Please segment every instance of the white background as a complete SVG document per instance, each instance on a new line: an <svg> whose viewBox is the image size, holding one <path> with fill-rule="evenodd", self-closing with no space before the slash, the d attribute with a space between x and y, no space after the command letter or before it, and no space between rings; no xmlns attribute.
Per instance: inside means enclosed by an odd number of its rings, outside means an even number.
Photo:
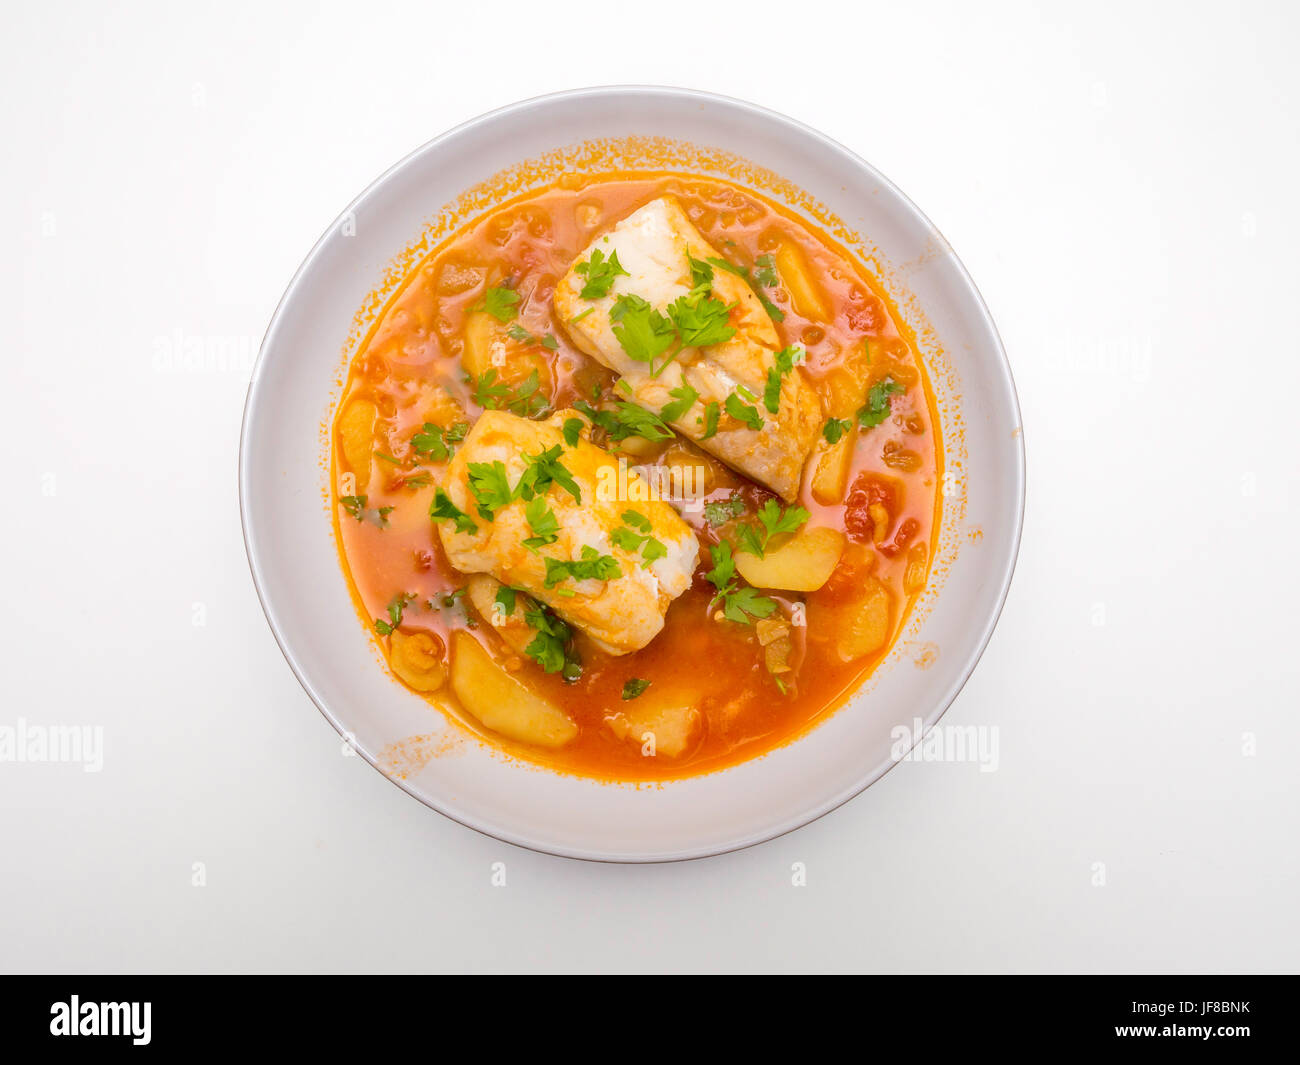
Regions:
<svg viewBox="0 0 1300 1065"><path fill-rule="evenodd" d="M0 967L7 970L662 970L1111 971L1294 970L1300 965L1297 593L1297 463L1300 96L1294 4L768 4L439 4L23 5L2 37L0 310L4 327L3 456L7 460L0 723L102 724L106 748L102 773L67 765L0 763ZM419 143L475 114L527 96L588 83L679 84L741 97L800 118L855 149L897 182L944 231L981 287L1006 342L1023 403L1030 480L1024 546L1005 614L982 663L944 723L998 727L1001 765L903 764L846 807L791 835L742 853L672 867L610 867L553 859L483 838L418 805L341 745L284 665L257 604L241 545L236 488L237 435L251 360L285 284L320 233L363 186ZM241 353L225 373L159 373L155 354L194 339ZM806 863L807 887L791 886L794 862ZM505 862L507 886L490 885L495 862Z"/></svg>

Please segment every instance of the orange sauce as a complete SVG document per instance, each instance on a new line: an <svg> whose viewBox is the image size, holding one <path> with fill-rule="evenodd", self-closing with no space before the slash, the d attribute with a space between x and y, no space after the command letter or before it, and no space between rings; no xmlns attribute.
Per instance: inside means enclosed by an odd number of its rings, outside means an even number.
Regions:
<svg viewBox="0 0 1300 1065"><path fill-rule="evenodd" d="M518 757L566 772L621 781L664 780L723 768L789 742L843 702L885 656L925 583L939 530L943 460L935 401L913 337L875 279L843 249L806 222L749 189L715 178L640 172L565 179L480 214L412 267L352 359L338 411L360 397L378 408L370 469L350 470L334 433L332 484L342 563L364 622L387 655L389 640L374 629L396 594L411 597L400 624L403 632L428 632L445 651L453 630L468 629L504 665L578 723L578 738L556 750L528 747L491 733L460 708L446 687L425 697L482 739ZM827 585L810 593L764 592L807 621L793 629L792 673L771 675L754 627L719 619L704 572L710 568L708 546L735 535L735 525L714 526L699 508L682 513L701 541L701 562L692 587L671 604L662 633L639 653L614 658L579 640L584 669L572 684L511 652L461 595L448 602L467 579L449 566L428 513L440 468L411 460L409 444L439 389L452 395L472 422L480 413L462 365L466 319L489 285L517 277L519 324L535 336L554 336L554 349L537 349L531 358L543 360L543 390L553 411L590 398L595 385L609 395L614 376L571 344L551 305L555 285L593 238L655 197L675 194L701 232L725 259L749 269L784 243L799 248L828 310L825 321L802 317L785 286L763 290L785 316L775 325L782 343L807 350L803 371L828 407L834 403L836 374L857 381L861 391L888 377L904 389L890 398L888 417L876 427L857 432L843 498L827 502L811 494L811 459L798 504L810 511L810 525L830 525L846 533L847 547ZM616 735L609 718L627 709L622 686L633 676L683 693L703 719L693 744L678 757L644 757L641 745ZM846 658L840 637L868 581L888 590L889 638L870 654ZM696 451L713 476L707 501L724 501L739 493L751 513L772 493ZM367 509L386 509L384 522L357 520L338 500L354 494L357 474L364 476ZM658 455L641 453L632 461L652 464ZM875 504L887 513L882 533Z"/></svg>

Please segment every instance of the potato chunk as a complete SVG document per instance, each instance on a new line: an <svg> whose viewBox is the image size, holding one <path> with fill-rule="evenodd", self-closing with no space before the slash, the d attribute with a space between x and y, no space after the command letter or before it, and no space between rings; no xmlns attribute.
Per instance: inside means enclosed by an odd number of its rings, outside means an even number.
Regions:
<svg viewBox="0 0 1300 1065"><path fill-rule="evenodd" d="M853 597L830 606L815 606L810 610L808 620L809 632L834 639L837 653L843 661L851 661L879 652L886 646L892 629L893 595L885 584L875 577L869 577L862 583L860 592Z"/></svg>
<svg viewBox="0 0 1300 1065"><path fill-rule="evenodd" d="M699 711L687 703L671 701L658 703L651 702L622 711L606 719L608 726L618 738L641 745L654 744L649 749L660 755L677 758L689 747L698 732L701 722Z"/></svg>
<svg viewBox="0 0 1300 1065"><path fill-rule="evenodd" d="M354 474L358 493L365 492L370 474L377 409L373 403L365 399L355 399L347 404L338 420L339 443L343 458L350 472Z"/></svg>
<svg viewBox="0 0 1300 1065"><path fill-rule="evenodd" d="M396 629L391 635L389 661L394 673L416 691L431 692L440 689L445 681L446 673L443 657L443 644L437 637L427 632L405 633Z"/></svg>
<svg viewBox="0 0 1300 1065"><path fill-rule="evenodd" d="M554 749L570 742L577 736L578 727L563 711L531 690L523 682L505 672L469 632L457 631L452 638L451 687L464 709L488 728L516 741Z"/></svg>
<svg viewBox="0 0 1300 1065"><path fill-rule="evenodd" d="M795 591L812 591L824 585L838 563L844 544L844 535L831 527L804 528L779 547L769 549L762 558L750 553L740 553L735 556L736 565L742 577L755 587Z"/></svg>
<svg viewBox="0 0 1300 1065"><path fill-rule="evenodd" d="M823 448L816 457L816 467L811 487L812 494L816 501L825 505L835 505L843 500L854 449L855 439L851 431L832 445L823 444Z"/></svg>
<svg viewBox="0 0 1300 1065"><path fill-rule="evenodd" d="M496 382L517 388L534 370L538 373L544 389L549 387L549 376L545 360L527 345L508 336L505 326L485 311L475 311L467 316L464 331L465 346L462 357L462 367L476 380L490 370L496 370Z"/></svg>
<svg viewBox="0 0 1300 1065"><path fill-rule="evenodd" d="M813 278L801 250L792 243L782 242L775 255L775 264L779 275L789 294L794 308L799 315L810 320L826 322L831 319L819 287Z"/></svg>

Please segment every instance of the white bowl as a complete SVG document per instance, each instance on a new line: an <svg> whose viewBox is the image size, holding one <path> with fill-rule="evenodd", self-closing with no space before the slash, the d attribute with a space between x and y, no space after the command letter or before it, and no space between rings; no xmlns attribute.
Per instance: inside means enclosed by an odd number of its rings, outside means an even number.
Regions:
<svg viewBox="0 0 1300 1065"><path fill-rule="evenodd" d="M1024 463L1019 411L1009 367L994 325L971 279L939 232L901 192L856 155L806 126L752 105L700 92L663 88L621 87L578 90L521 102L473 120L423 145L368 187L313 247L276 309L254 370L245 409L240 458L240 496L245 542L255 583L270 626L292 670L326 718L368 760L420 801L468 826L521 846L584 859L637 862L689 859L749 846L801 826L854 797L888 770L899 754L891 730L919 719L932 728L970 675L993 630L1012 576L1023 517ZM602 783L524 765L480 744L390 677L352 605L335 544L327 492L326 425L338 396L340 375L357 340L355 314L404 250L462 194L506 170L505 189L562 166L637 165L639 152L663 153L664 142L638 140L592 152L575 145L630 136L669 139L709 148L703 173L738 155L798 186L762 190L826 227L817 202L844 223L838 239L871 260L918 337L940 405L951 477L933 579L893 651L849 703L799 739L762 757L726 770L653 787Z"/></svg>

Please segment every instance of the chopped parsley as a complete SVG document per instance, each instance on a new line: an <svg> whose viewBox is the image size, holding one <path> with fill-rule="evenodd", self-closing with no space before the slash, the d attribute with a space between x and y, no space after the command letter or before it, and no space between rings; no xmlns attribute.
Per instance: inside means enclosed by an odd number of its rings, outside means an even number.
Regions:
<svg viewBox="0 0 1300 1065"><path fill-rule="evenodd" d="M639 296L627 294L618 297L609 313L614 335L629 358L650 365L652 375L658 372L654 366L654 360L664 355L678 339L678 332L673 322Z"/></svg>
<svg viewBox="0 0 1300 1065"><path fill-rule="evenodd" d="M540 382L538 371L534 369L517 388L507 409L518 416L529 417L537 415L549 409L549 401L539 392Z"/></svg>
<svg viewBox="0 0 1300 1065"><path fill-rule="evenodd" d="M729 315L733 305L728 305L706 293L696 293L680 297L669 306L668 313L680 336L681 346L686 347L703 347L724 343L736 334L736 329L729 324Z"/></svg>
<svg viewBox="0 0 1300 1065"><path fill-rule="evenodd" d="M666 424L679 420L692 408L699 397L698 392L689 385L684 384L670 391L673 401L663 407L660 412L660 417Z"/></svg>
<svg viewBox="0 0 1300 1065"><path fill-rule="evenodd" d="M562 435L567 445L571 448L576 447L580 439L581 432L584 426L583 420L576 418L569 418L564 421L562 428Z"/></svg>
<svg viewBox="0 0 1300 1065"><path fill-rule="evenodd" d="M579 294L581 299L590 301L607 297L616 276L629 276L618 261L617 252L612 252L607 260L601 250L597 249L592 252L589 260L575 266L574 272L585 278L585 284Z"/></svg>
<svg viewBox="0 0 1300 1065"><path fill-rule="evenodd" d="M761 415L755 407L744 402L736 392L727 396L724 406L727 413L736 420L741 422L753 431L760 431L764 423Z"/></svg>
<svg viewBox="0 0 1300 1065"><path fill-rule="evenodd" d="M594 548L589 545L583 545L580 560L559 560L549 557L545 559L546 570L545 587L549 589L567 578L576 581L592 579L606 581L620 577L623 571L616 558L610 555L602 555Z"/></svg>
<svg viewBox="0 0 1300 1065"><path fill-rule="evenodd" d="M502 323L510 322L518 315L517 306L521 298L509 281L487 289L482 300L473 309L485 311Z"/></svg>
<svg viewBox="0 0 1300 1065"><path fill-rule="evenodd" d="M776 353L774 357L775 364L768 372L764 392L764 407L775 416L779 411L781 384L782 377L793 372L795 364L803 361L805 356L804 348L797 346L789 346Z"/></svg>
<svg viewBox="0 0 1300 1065"><path fill-rule="evenodd" d="M705 576L714 586L717 592L709 607L722 603L724 616L729 620L743 624L750 623L753 618L767 618L777 609L777 602L761 595L750 586L737 587L734 559L730 543L724 540L709 549L715 566Z"/></svg>
<svg viewBox="0 0 1300 1065"><path fill-rule="evenodd" d="M748 281L748 272L742 267L737 266L724 259L717 257L708 257L707 264L720 268L741 278Z"/></svg>
<svg viewBox="0 0 1300 1065"><path fill-rule="evenodd" d="M377 633L384 636L390 635L401 623L406 606L413 602L416 597L408 593L400 593L390 601L387 607L387 620L381 618L374 621L374 626Z"/></svg>
<svg viewBox="0 0 1300 1065"><path fill-rule="evenodd" d="M561 673L566 682L572 683L582 675L582 664L572 645L573 634L571 628L548 608L538 603L534 603L525 609L525 621L538 633L525 648L525 654L532 658L548 673Z"/></svg>
<svg viewBox="0 0 1300 1065"><path fill-rule="evenodd" d="M806 351L801 345L791 345L777 352L774 357L777 367L783 375L791 373L795 365L803 363L806 358Z"/></svg>
<svg viewBox="0 0 1300 1065"><path fill-rule="evenodd" d="M426 422L420 431L413 435L411 442L412 447L418 455L427 457L436 462L445 462L451 457L452 451L448 445L462 441L468 430L468 423L458 422L445 430L434 423Z"/></svg>
<svg viewBox="0 0 1300 1065"><path fill-rule="evenodd" d="M549 409L549 401L540 391L540 379L537 369L532 370L513 392L506 384L498 382L498 371L494 368L489 368L474 382L473 401L484 409L505 409L522 417L534 417Z"/></svg>
<svg viewBox="0 0 1300 1065"><path fill-rule="evenodd" d="M699 439L704 440L715 436L718 430L720 414L720 405L715 401L710 401L706 404L704 418L704 431Z"/></svg>
<svg viewBox="0 0 1300 1065"><path fill-rule="evenodd" d="M548 507L543 496L537 495L525 505L525 515L533 535L523 540L523 545L530 550L536 552L539 548L557 542L560 525L553 511Z"/></svg>
<svg viewBox="0 0 1300 1065"><path fill-rule="evenodd" d="M527 500L544 495L553 484L568 492L579 505L582 501L581 490L569 470L559 461L563 448L558 444L535 455L524 455L527 465L515 489L515 495Z"/></svg>
<svg viewBox="0 0 1300 1065"><path fill-rule="evenodd" d="M890 400L891 395L904 393L906 389L891 377L887 376L872 385L868 392L866 403L857 411L857 420L863 429L874 428L886 420L891 411Z"/></svg>
<svg viewBox="0 0 1300 1065"><path fill-rule="evenodd" d="M367 501L367 495L340 496L340 503L348 514L359 522L367 521L382 529L388 525L388 516L395 507L386 506L375 509L368 509L366 505Z"/></svg>
<svg viewBox="0 0 1300 1065"><path fill-rule="evenodd" d="M688 253L688 261L692 286L691 294L711 291L714 275L714 269L708 262L697 259Z"/></svg>
<svg viewBox="0 0 1300 1065"><path fill-rule="evenodd" d="M540 345L551 351L558 351L558 342L552 334L546 334L540 337L534 335L517 323L514 323L506 333L510 338L520 343L532 345Z"/></svg>
<svg viewBox="0 0 1300 1065"><path fill-rule="evenodd" d="M772 367L768 372L764 392L764 405L768 412L774 415L779 413L782 374L777 367Z"/></svg>
<svg viewBox="0 0 1300 1065"><path fill-rule="evenodd" d="M835 445L853 426L853 421L831 417L826 422L823 428L823 435L828 444Z"/></svg>
<svg viewBox="0 0 1300 1065"><path fill-rule="evenodd" d="M672 439L673 434L659 416L630 402L619 400L613 409L596 409L584 401L576 401L574 406L607 434L610 440L617 442L632 436L639 436L652 441Z"/></svg>
<svg viewBox="0 0 1300 1065"><path fill-rule="evenodd" d="M471 534L477 533L479 527L467 514L459 509L450 499L442 488L437 488L429 511L430 517L437 521L446 520L455 521L456 532Z"/></svg>
<svg viewBox="0 0 1300 1065"><path fill-rule="evenodd" d="M513 497L504 463L499 460L488 463L469 463L467 467L469 488L477 503L477 512L484 520L493 521L496 510L509 504Z"/></svg>
<svg viewBox="0 0 1300 1065"><path fill-rule="evenodd" d="M497 383L497 370L493 368L485 371L474 383L473 401L483 409L496 409L499 405L500 400L509 395L510 390L508 386Z"/></svg>
<svg viewBox="0 0 1300 1065"><path fill-rule="evenodd" d="M783 510L776 500L769 498L757 514L760 526L746 525L739 530L737 550L754 554L760 558L764 557L771 540L777 536L794 532L808 520L811 514L805 509L796 505Z"/></svg>
<svg viewBox="0 0 1300 1065"><path fill-rule="evenodd" d="M644 515L630 509L623 512L621 518L627 524L612 530L611 539L614 544L624 550L634 554L639 550L642 558L642 568L648 569L653 562L667 556L667 548L662 542L650 535L653 526L651 520Z"/></svg>
<svg viewBox="0 0 1300 1065"><path fill-rule="evenodd" d="M501 606L503 613L507 616L513 615L515 609L517 598L517 591L512 587L503 584L499 588L495 597L495 603Z"/></svg>
<svg viewBox="0 0 1300 1065"><path fill-rule="evenodd" d="M645 692L652 682L648 679L634 678L627 679L622 690L622 699L626 701L632 700L638 697Z"/></svg>

